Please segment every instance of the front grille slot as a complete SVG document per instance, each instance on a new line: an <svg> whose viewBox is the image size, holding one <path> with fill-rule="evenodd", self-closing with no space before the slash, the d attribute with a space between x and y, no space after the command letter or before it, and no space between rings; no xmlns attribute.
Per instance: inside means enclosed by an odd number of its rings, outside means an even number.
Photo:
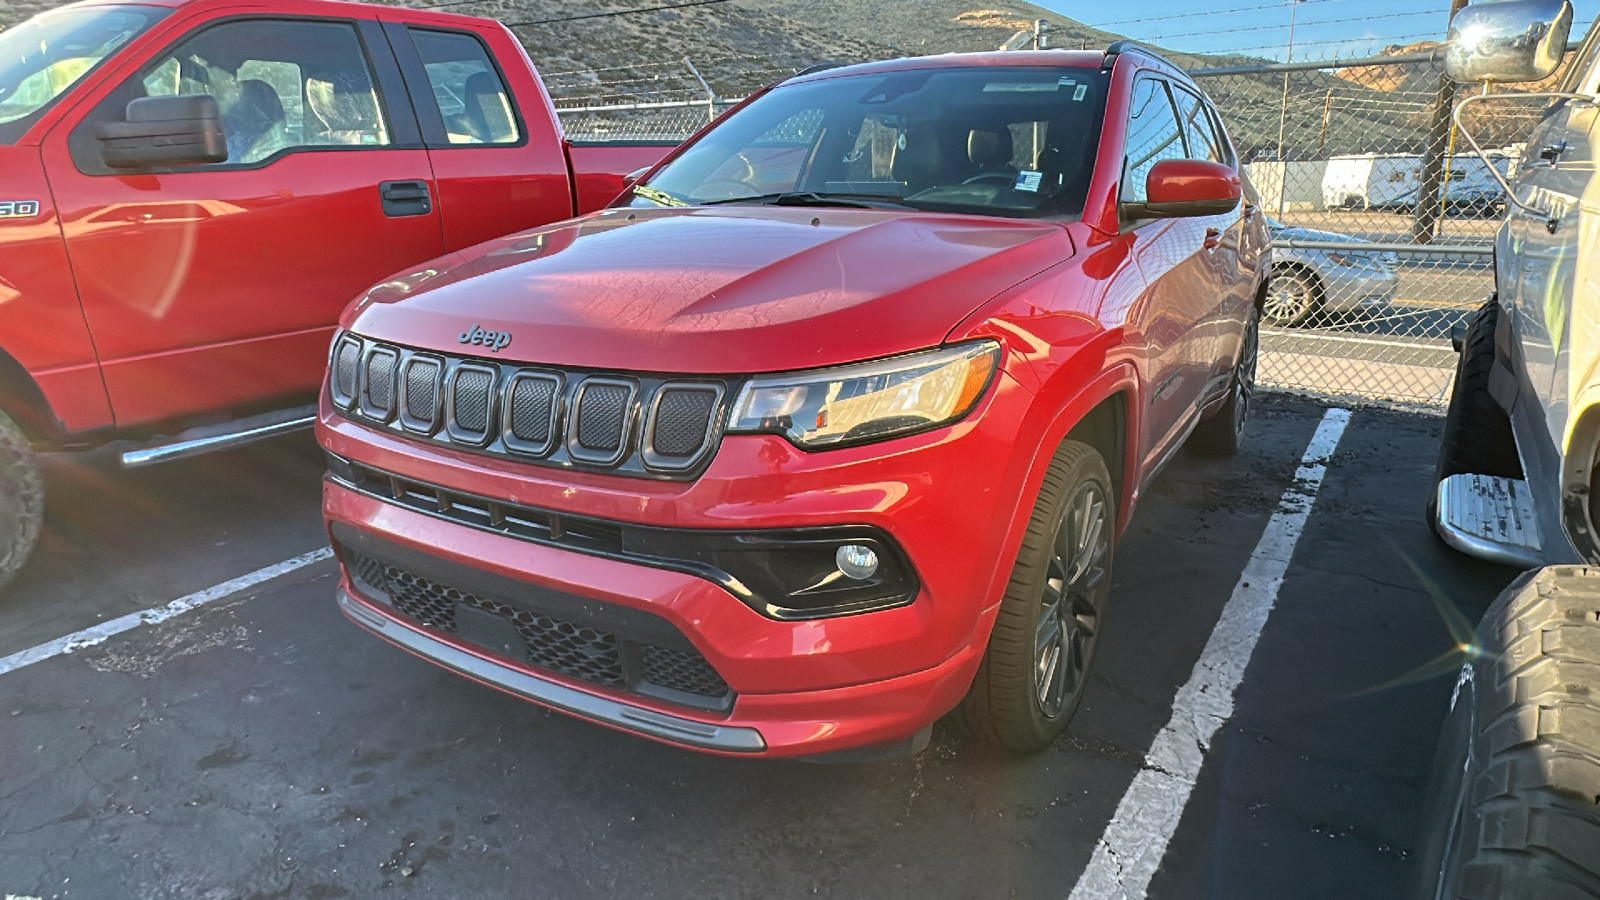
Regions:
<svg viewBox="0 0 1600 900"><path fill-rule="evenodd" d="M358 387L358 375L361 353L361 342L352 336L345 336L340 341L334 358L332 386L334 402L341 408L348 408L354 403Z"/></svg>
<svg viewBox="0 0 1600 900"><path fill-rule="evenodd" d="M370 418L387 422L394 412L395 398L394 388L396 367L399 360L398 353L393 349L378 347L369 353L365 362L362 393L360 405L362 414Z"/></svg>
<svg viewBox="0 0 1600 900"><path fill-rule="evenodd" d="M610 464L626 453L626 435L635 388L630 383L592 378L581 384L576 395L574 414L576 425L568 450L577 458L602 464Z"/></svg>
<svg viewBox="0 0 1600 900"><path fill-rule="evenodd" d="M328 389L336 407L352 418L417 439L472 452L543 465L670 480L690 480L706 467L719 441L728 398L737 390L737 381L706 378L690 380L648 375L624 376L449 357L346 336L342 337L333 355Z"/></svg>
<svg viewBox="0 0 1600 900"><path fill-rule="evenodd" d="M437 427L440 404L440 384L443 367L441 361L423 357L414 357L406 362L402 384L403 396L400 412L402 425L411 430L430 433Z"/></svg>
<svg viewBox="0 0 1600 900"><path fill-rule="evenodd" d="M491 406L497 372L486 367L462 364L453 372L450 399L450 414L447 424L452 437L471 443L480 443L489 437L489 423L491 419Z"/></svg>
<svg viewBox="0 0 1600 900"><path fill-rule="evenodd" d="M542 455L552 450L558 417L558 405L561 399L562 380L553 374L523 372L513 376L508 392L508 418L506 439L512 449L536 455Z"/></svg>
<svg viewBox="0 0 1600 900"><path fill-rule="evenodd" d="M529 607L511 597L495 597L447 585L402 566L379 559L341 542L339 553L360 591L387 603L402 617L473 643L458 627L465 607L496 616L513 626L522 643L516 661L591 684L636 693L701 709L724 710L731 708L732 691L700 653L632 639L601 624L588 624ZM505 654L506 647L482 647L491 652Z"/></svg>

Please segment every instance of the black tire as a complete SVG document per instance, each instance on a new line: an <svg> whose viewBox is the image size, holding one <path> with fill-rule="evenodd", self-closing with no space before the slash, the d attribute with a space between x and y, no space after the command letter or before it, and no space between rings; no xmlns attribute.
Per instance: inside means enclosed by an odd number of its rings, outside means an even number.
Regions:
<svg viewBox="0 0 1600 900"><path fill-rule="evenodd" d="M1262 318L1269 324L1279 327L1290 327L1300 325L1315 314L1321 303L1321 285L1315 274L1294 266L1281 265L1274 268L1271 274L1262 306Z"/></svg>
<svg viewBox="0 0 1600 900"><path fill-rule="evenodd" d="M1497 301L1492 299L1474 314L1468 325L1459 357L1455 383L1447 412L1436 469L1435 484L1453 475L1471 473L1519 479L1523 476L1509 417L1489 393L1489 382L1495 359L1495 332L1500 309Z"/></svg>
<svg viewBox="0 0 1600 900"><path fill-rule="evenodd" d="M44 498L43 485L36 459L26 438L15 424L4 412L0 412L0 589L9 583L27 560L38 538L44 514Z"/></svg>
<svg viewBox="0 0 1600 900"><path fill-rule="evenodd" d="M1232 456L1242 448L1244 430L1254 396L1259 352L1260 308L1253 308L1246 325L1239 356L1227 400L1220 408L1198 423L1189 440L1189 446L1204 455L1217 456Z"/></svg>
<svg viewBox="0 0 1600 900"><path fill-rule="evenodd" d="M1437 757L1412 896L1418 900L1496 900L1500 898L1600 898L1600 684L1600 569L1561 565L1529 572L1512 584L1489 609L1478 629L1479 654L1462 671Z"/></svg>
<svg viewBox="0 0 1600 900"><path fill-rule="evenodd" d="M1058 449L1045 476L980 668L968 694L952 715L957 725L974 737L1020 752L1035 752L1048 746L1065 728L1082 699L1102 625L1110 583L1117 500L1104 459L1088 445L1068 439ZM1048 666L1053 642L1054 667Z"/></svg>

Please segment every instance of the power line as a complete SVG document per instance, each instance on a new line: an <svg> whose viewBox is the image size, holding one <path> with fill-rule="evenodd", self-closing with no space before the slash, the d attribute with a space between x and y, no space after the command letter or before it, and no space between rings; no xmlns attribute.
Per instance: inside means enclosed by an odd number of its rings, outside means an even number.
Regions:
<svg viewBox="0 0 1600 900"><path fill-rule="evenodd" d="M1299 23L1298 28L1308 28L1316 26L1420 16L1438 16L1442 13L1437 10L1362 16L1303 22ZM1179 37L1186 38L1212 35L1281 30L1290 27L1286 24L1267 25L1205 31L1186 31Z"/></svg>
<svg viewBox="0 0 1600 900"><path fill-rule="evenodd" d="M627 15L708 5L728 2L728 0L690 0L683 2L631 9L529 21L506 23L506 27L513 28L533 25L548 24Z"/></svg>
<svg viewBox="0 0 1600 900"><path fill-rule="evenodd" d="M1282 9L1287 6L1284 2L1216 11L1194 12L1111 22L1091 25L1089 27L1103 30L1114 26L1206 16L1225 15L1247 12ZM1326 2L1337 2L1337 0L1298 0L1299 5Z"/></svg>

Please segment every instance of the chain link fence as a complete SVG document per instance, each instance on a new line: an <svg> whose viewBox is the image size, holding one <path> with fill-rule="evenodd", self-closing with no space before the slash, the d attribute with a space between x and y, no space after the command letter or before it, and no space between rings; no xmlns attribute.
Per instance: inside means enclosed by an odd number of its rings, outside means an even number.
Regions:
<svg viewBox="0 0 1600 900"><path fill-rule="evenodd" d="M1441 49L1427 44L1424 49L1345 61L1330 60L1193 68L1189 72L1217 104L1261 199L1274 243L1259 379L1266 386L1342 397L1439 406L1448 400L1456 362L1451 337L1492 289L1492 244L1505 203L1491 164L1503 177L1515 174L1526 135L1546 107L1540 100L1507 100L1478 104L1463 122L1490 157L1487 162L1471 152L1448 115L1460 88L1443 79ZM572 138L682 140L750 91L801 69L746 57L596 71L553 73L548 79L565 127Z"/></svg>
<svg viewBox="0 0 1600 900"><path fill-rule="evenodd" d="M1451 337L1493 288L1492 246L1506 199L1496 175L1510 177L1519 164L1524 140L1546 105L1535 100L1496 101L1478 106L1463 122L1489 158L1476 156L1449 116L1460 88L1443 79L1441 51L1431 48L1343 62L1320 61L1190 70L1223 113L1268 215L1274 246L1260 373L1263 384L1316 393L1435 405L1447 402L1456 363Z"/></svg>

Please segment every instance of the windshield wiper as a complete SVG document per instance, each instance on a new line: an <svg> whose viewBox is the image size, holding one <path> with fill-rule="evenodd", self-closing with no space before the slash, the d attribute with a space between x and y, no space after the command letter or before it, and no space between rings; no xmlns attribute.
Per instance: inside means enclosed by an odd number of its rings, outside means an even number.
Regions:
<svg viewBox="0 0 1600 900"><path fill-rule="evenodd" d="M667 207L686 207L690 204L666 192L643 185L633 185L632 190L635 195Z"/></svg>
<svg viewBox="0 0 1600 900"><path fill-rule="evenodd" d="M874 209L907 209L911 207L902 202L903 198L891 195L842 193L827 193L812 191L788 191L754 196L701 201L703 206L745 203L754 203L764 205L804 207L836 207Z"/></svg>

